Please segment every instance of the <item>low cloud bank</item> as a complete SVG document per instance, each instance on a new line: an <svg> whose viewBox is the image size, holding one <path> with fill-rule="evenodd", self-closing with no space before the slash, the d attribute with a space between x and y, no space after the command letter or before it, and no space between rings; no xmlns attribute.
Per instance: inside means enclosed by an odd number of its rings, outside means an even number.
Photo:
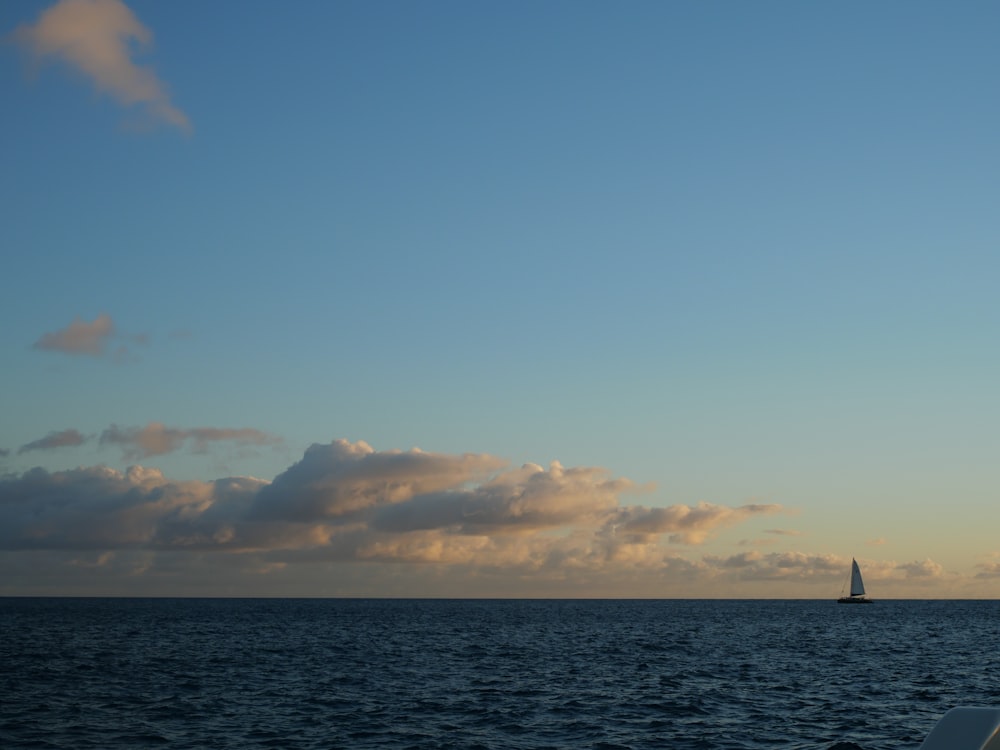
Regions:
<svg viewBox="0 0 1000 750"><path fill-rule="evenodd" d="M169 480L159 470L134 466L123 472L104 467L87 467L51 473L39 468L0 480L0 550L77 550L99 554L127 550L226 552L266 555L270 564L323 560L465 564L480 569L514 568L525 571L581 569L599 570L610 565L660 567L671 565L661 540L677 544L699 544L722 528L781 511L778 505L747 505L733 508L705 503L658 508L622 504L623 496L641 491L630 480L612 477L599 468L528 464L512 469L502 459L486 454L444 454L413 450L379 452L366 443L340 440L309 447L302 459L270 481L245 477L230 477L210 482ZM195 431L153 432L145 440L135 433L128 438L147 455L155 455L178 441L220 437Z"/></svg>
<svg viewBox="0 0 1000 750"><path fill-rule="evenodd" d="M37 469L0 478L0 567L9 583L0 592L16 593L35 580L35 592L220 594L443 596L744 596L837 594L851 560L834 555L751 550L728 556L691 553L725 529L786 512L780 505L753 503L734 507L705 503L659 507L624 502L648 490L599 468L528 464L514 468L498 457L480 453L449 454L420 451L379 451L362 441L310 445L300 460L270 481L251 477L228 477L212 481L173 481L157 469L134 466L123 472L100 466L53 472ZM902 562L865 560L862 565L873 596L890 590L916 596L954 580L933 560ZM184 442L257 437L254 432L146 428L121 437L144 455L157 455ZM980 566L980 578L1000 576L995 559ZM53 444L76 438L55 433L45 440ZM784 537L790 533L773 527L760 532Z"/></svg>

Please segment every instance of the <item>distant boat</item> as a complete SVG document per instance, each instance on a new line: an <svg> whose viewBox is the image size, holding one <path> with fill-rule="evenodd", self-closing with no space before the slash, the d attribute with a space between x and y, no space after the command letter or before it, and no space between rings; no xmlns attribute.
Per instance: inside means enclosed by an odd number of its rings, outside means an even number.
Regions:
<svg viewBox="0 0 1000 750"><path fill-rule="evenodd" d="M852 558L852 564L850 586L850 595L846 597L843 596L838 599L838 603L845 604L854 604L871 603L874 601L865 596L865 590L860 569L855 559Z"/></svg>

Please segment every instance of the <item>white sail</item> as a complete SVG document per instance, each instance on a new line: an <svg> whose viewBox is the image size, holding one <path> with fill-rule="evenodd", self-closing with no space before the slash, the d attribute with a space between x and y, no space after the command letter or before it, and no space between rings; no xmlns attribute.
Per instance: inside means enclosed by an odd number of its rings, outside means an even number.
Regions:
<svg viewBox="0 0 1000 750"><path fill-rule="evenodd" d="M856 560L852 559L852 567L850 591L850 596L863 596L865 592L862 576Z"/></svg>

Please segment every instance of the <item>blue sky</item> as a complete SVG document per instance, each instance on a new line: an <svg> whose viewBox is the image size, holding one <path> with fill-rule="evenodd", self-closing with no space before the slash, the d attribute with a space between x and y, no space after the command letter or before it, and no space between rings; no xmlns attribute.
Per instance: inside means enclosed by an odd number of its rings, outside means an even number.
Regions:
<svg viewBox="0 0 1000 750"><path fill-rule="evenodd" d="M16 1L0 6L0 83L6 99L0 153L6 293L2 296L0 466L8 532L0 535L1 593L82 593L835 596L856 555L876 596L997 596L996 502L1000 358L996 350L1000 159L995 5L738 3L274 3L209 4L65 0L61 3ZM432 487L395 464L450 466ZM227 477L255 477L238 501L216 492ZM110 530L98 540L67 533L83 517ZM149 520L142 533L123 532L122 503ZM337 483L364 463L364 489ZM132 464L162 472L161 480L124 473ZM497 521L488 527L458 521L478 512ZM340 503L353 492L368 499L348 513ZM167 533L179 514L198 527Z"/></svg>

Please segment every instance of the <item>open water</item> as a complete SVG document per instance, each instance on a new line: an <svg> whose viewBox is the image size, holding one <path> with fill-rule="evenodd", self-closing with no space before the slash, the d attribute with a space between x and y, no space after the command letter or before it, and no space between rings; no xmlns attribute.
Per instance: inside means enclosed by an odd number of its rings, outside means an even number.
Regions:
<svg viewBox="0 0 1000 750"><path fill-rule="evenodd" d="M635 748L764 750L769 748L893 750L917 747L943 713L955 705L1000 705L1000 602L882 601L869 606L839 606L831 601L300 600L278 599L7 599L0 599L0 748L39 748Z"/></svg>

